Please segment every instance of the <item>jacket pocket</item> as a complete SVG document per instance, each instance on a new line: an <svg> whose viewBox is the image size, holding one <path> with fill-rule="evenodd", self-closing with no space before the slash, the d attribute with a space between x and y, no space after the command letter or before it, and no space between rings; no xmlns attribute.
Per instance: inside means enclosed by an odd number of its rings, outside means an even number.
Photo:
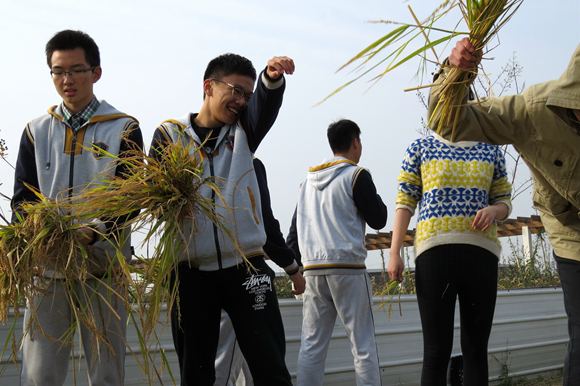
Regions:
<svg viewBox="0 0 580 386"><path fill-rule="evenodd" d="M578 206L580 199L580 171L578 167L579 161L578 155L566 151L559 147L555 147L544 145L538 146L537 151L536 167L552 187L562 196L568 201L572 201L572 204Z"/></svg>
<svg viewBox="0 0 580 386"><path fill-rule="evenodd" d="M259 224L260 222L258 217L256 213L256 202L255 197L250 186L248 186L247 189L251 204L252 208L252 213L256 224Z"/></svg>
<svg viewBox="0 0 580 386"><path fill-rule="evenodd" d="M542 185L538 182L537 175L534 181L535 185L533 198L534 206L540 211L556 219L561 224L564 226L580 232L580 217L579 209L574 206L556 193L550 186ZM555 193L545 195L541 193L543 189L545 193Z"/></svg>
<svg viewBox="0 0 580 386"><path fill-rule="evenodd" d="M570 209L565 212L555 215L554 216L561 224L576 231L580 232L580 225L579 210L571 205Z"/></svg>
<svg viewBox="0 0 580 386"><path fill-rule="evenodd" d="M534 206L541 211L554 215L563 213L570 209L571 204L554 188L551 181L549 181L536 169L530 168L533 179L533 198Z"/></svg>

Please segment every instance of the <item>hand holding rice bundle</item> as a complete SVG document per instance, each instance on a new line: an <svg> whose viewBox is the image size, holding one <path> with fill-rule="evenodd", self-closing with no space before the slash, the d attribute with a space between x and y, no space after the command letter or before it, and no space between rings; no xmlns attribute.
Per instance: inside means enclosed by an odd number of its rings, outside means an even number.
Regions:
<svg viewBox="0 0 580 386"><path fill-rule="evenodd" d="M494 38L499 30L511 17L524 0L472 0L458 2L463 18L469 29L469 41L475 49L473 53L481 53L490 40ZM471 85L477 76L477 68L465 69L452 66L447 62L440 66L449 67L441 84L433 89L432 94L439 97L439 102L429 121L428 126L438 121L438 133L444 125L454 124L452 138L454 137L458 113Z"/></svg>
<svg viewBox="0 0 580 386"><path fill-rule="evenodd" d="M444 80L434 88L434 95L439 97L439 102L427 125L436 124L438 128L453 123L454 130L458 114L470 87L477 75L477 68L463 69L451 66L447 61L441 63L434 47L462 35L467 35L476 52L482 52L488 43L497 36L498 31L507 23L524 0L446 0L437 7L425 21L420 22L409 5L409 9L416 24L401 23L387 20L376 21L375 23L395 24L399 26L370 45L356 55L338 70L339 71L356 62L361 62L356 69L361 69L373 60L378 58L379 52L387 55L365 70L355 78L334 91L319 104L357 80L368 74L376 68L386 62L386 69L370 80L376 84L384 75L417 56L422 59L418 74L426 73L426 62L432 62L440 66L445 71ZM447 29L436 26L438 20L455 9L460 9L461 18L458 24L463 20L468 28L468 32L459 32L455 29ZM411 42L418 37L426 40L420 48L412 48ZM432 87L433 83L404 90L408 91ZM432 51L435 57L434 61L427 59L427 54ZM443 34L443 37L433 38L438 34ZM409 54L406 50L413 50Z"/></svg>

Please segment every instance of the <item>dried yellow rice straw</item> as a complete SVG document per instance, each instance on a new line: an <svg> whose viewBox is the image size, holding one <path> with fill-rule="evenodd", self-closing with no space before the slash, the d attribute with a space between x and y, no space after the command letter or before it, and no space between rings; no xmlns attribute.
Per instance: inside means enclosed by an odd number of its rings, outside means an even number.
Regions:
<svg viewBox="0 0 580 386"><path fill-rule="evenodd" d="M36 203L24 203L17 213L18 221L13 224L0 226L0 322L6 323L11 306L17 321L21 306L28 306L30 318L23 332L30 335L41 334L47 339L67 345L72 343L74 330L79 323L93 333L91 343L94 347L109 346L106 331L101 331L90 307L82 309L73 308L73 323L68 335L60 337L53 337L45 333L36 313L35 303L42 302L54 277L58 277L63 285L64 294L72 305L76 299L94 296L94 288L85 285L86 280L94 277L90 274L88 261L89 255L78 239L86 236L79 229L89 226L79 214L63 211L63 206L37 193L40 201ZM123 279L112 274L107 283L100 281L98 285L106 286L111 295L109 299L101 299L102 306L112 308L111 304L116 301L127 302L127 297L112 290ZM19 346L16 342L14 325L1 353L5 351L11 339L12 357L16 361Z"/></svg>
<svg viewBox="0 0 580 386"><path fill-rule="evenodd" d="M511 17L524 0L468 0L458 2L465 21L470 31L469 36L470 43L474 46L476 52L481 51ZM430 119L428 126L433 122L438 122L438 133L443 126L453 124L452 139L454 138L458 115L467 93L477 74L477 69L469 70L463 70L456 67L451 67L438 87L434 89L433 96L439 97L439 101ZM450 67L446 63L441 66Z"/></svg>
<svg viewBox="0 0 580 386"><path fill-rule="evenodd" d="M509 20L524 0L446 0L437 7L426 20L421 23L409 5L409 9L416 24L409 24L382 20L374 22L398 25L397 27L371 44L356 55L338 70L339 71L352 64L359 61L358 69L362 69L373 60L379 60L353 79L334 91L318 104L322 103L330 97L377 68L381 65L386 64L386 69L370 80L376 83L389 72L416 57L421 57L421 64L419 73L425 73L427 59L427 55L432 51L435 57L435 62L444 68L450 65L439 62L439 55L434 51L435 47L461 35L468 35L471 42L477 51L483 49L488 43ZM443 81L435 91L435 96L440 98L435 112L431 117L429 124L438 122L438 128L453 123L455 129L458 112L463 102L465 96L477 73L477 68L470 71L464 71L457 68L451 68ZM446 29L435 26L443 17L456 8L460 9L462 17L460 21L464 21L468 28L468 32L459 32L454 29ZM425 44L415 50L410 43L416 38L424 38ZM430 84L404 90L409 91L434 86ZM432 34L443 34L443 37L431 38ZM385 57L379 59L378 55L386 53Z"/></svg>
<svg viewBox="0 0 580 386"><path fill-rule="evenodd" d="M77 238L80 234L79 229L85 226L78 222L78 216L63 215L55 203L43 198L41 202L33 204L24 204L22 208L23 216L19 214L21 222L0 226L0 321L5 322L8 314L9 307L14 306L15 315L19 313L19 305L25 303L42 291L35 283L35 276L41 276L45 269L50 269L77 278L82 276L76 261L78 256L87 255Z"/></svg>
<svg viewBox="0 0 580 386"><path fill-rule="evenodd" d="M155 328L158 324L163 312L163 304L167 307L165 317L167 321L170 316L170 311L178 295L175 275L184 241L196 236L197 229L193 229L193 234L183 235L184 225L198 217L207 218L214 223L223 234L230 239L244 261L250 269L250 264L236 242L234 236L225 224L226 220L216 212L216 206L225 206L225 200L214 177L203 177L202 157L199 149L193 141L180 141L166 144L152 156L138 152L114 161L124 163L127 167L128 173L122 177L111 177L98 181L96 186L81 193L77 198L84 211L96 214L100 217L123 217L136 210L142 211L131 221L134 231L145 231L143 243L154 242L156 246L150 255L139 259L141 263L135 266L124 265L125 277L129 277L131 292L139 317L139 329L141 349L147 356L152 346L156 344ZM216 202L202 195L201 190L209 188L215 192ZM148 365L143 363L144 371Z"/></svg>

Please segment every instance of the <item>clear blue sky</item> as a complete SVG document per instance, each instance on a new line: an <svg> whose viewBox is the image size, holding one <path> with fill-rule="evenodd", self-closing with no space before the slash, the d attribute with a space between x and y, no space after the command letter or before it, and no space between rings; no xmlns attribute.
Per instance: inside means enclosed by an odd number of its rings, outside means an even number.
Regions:
<svg viewBox="0 0 580 386"><path fill-rule="evenodd" d="M310 166L315 166L331 154L325 136L326 128L331 121L341 117L353 119L362 129L363 153L360 164L371 170L379 192L390 210L389 221L383 232L392 228L397 176L405 147L419 135L416 131L425 112L414 93L405 93L402 89L418 85L413 78L417 62L401 67L367 91L369 84L360 81L318 107L312 106L352 77L346 71L335 74L336 70L356 53L391 29L389 25L364 23L370 20L382 19L412 22L407 6L411 5L421 20L438 5L440 1L330 1L302 0L275 3L255 0L233 1L176 1L130 0L76 1L4 0L0 17L0 46L3 52L0 62L0 89L2 112L0 120L0 138L5 139L9 149L9 162L14 163L22 130L26 123L60 102L51 80L44 53L44 45L53 34L62 29L80 29L90 34L100 46L103 76L95 86L95 95L139 119L147 145L155 128L163 120L198 111L202 103L202 76L208 61L221 53L234 52L248 57L259 71L273 55L287 55L296 61L296 73L288 79L285 100L277 122L256 153L267 167L274 212L281 222L284 234L288 229L299 185ZM501 43L489 56L497 59L485 63L486 72L495 74L515 52L524 70L522 78L529 85L560 77L580 39L580 3L576 0L545 1L525 0L513 19L500 33ZM5 164L0 167L0 190L11 197L14 171ZM531 194L527 193L517 199L513 216L532 215ZM380 260L375 252L369 259L369 267L380 267ZM459 17L448 17L448 27L452 29ZM1 206L6 215L9 205L2 201Z"/></svg>

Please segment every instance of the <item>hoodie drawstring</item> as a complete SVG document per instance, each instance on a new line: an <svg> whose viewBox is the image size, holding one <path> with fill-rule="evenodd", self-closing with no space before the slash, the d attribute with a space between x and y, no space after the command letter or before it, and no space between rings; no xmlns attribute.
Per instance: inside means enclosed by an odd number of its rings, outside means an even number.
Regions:
<svg viewBox="0 0 580 386"><path fill-rule="evenodd" d="M57 119L53 116L51 116L51 122L49 131L48 144L48 153L46 165L46 170L50 170L51 162L50 164L51 156L51 149L52 139L53 135L54 119Z"/></svg>

